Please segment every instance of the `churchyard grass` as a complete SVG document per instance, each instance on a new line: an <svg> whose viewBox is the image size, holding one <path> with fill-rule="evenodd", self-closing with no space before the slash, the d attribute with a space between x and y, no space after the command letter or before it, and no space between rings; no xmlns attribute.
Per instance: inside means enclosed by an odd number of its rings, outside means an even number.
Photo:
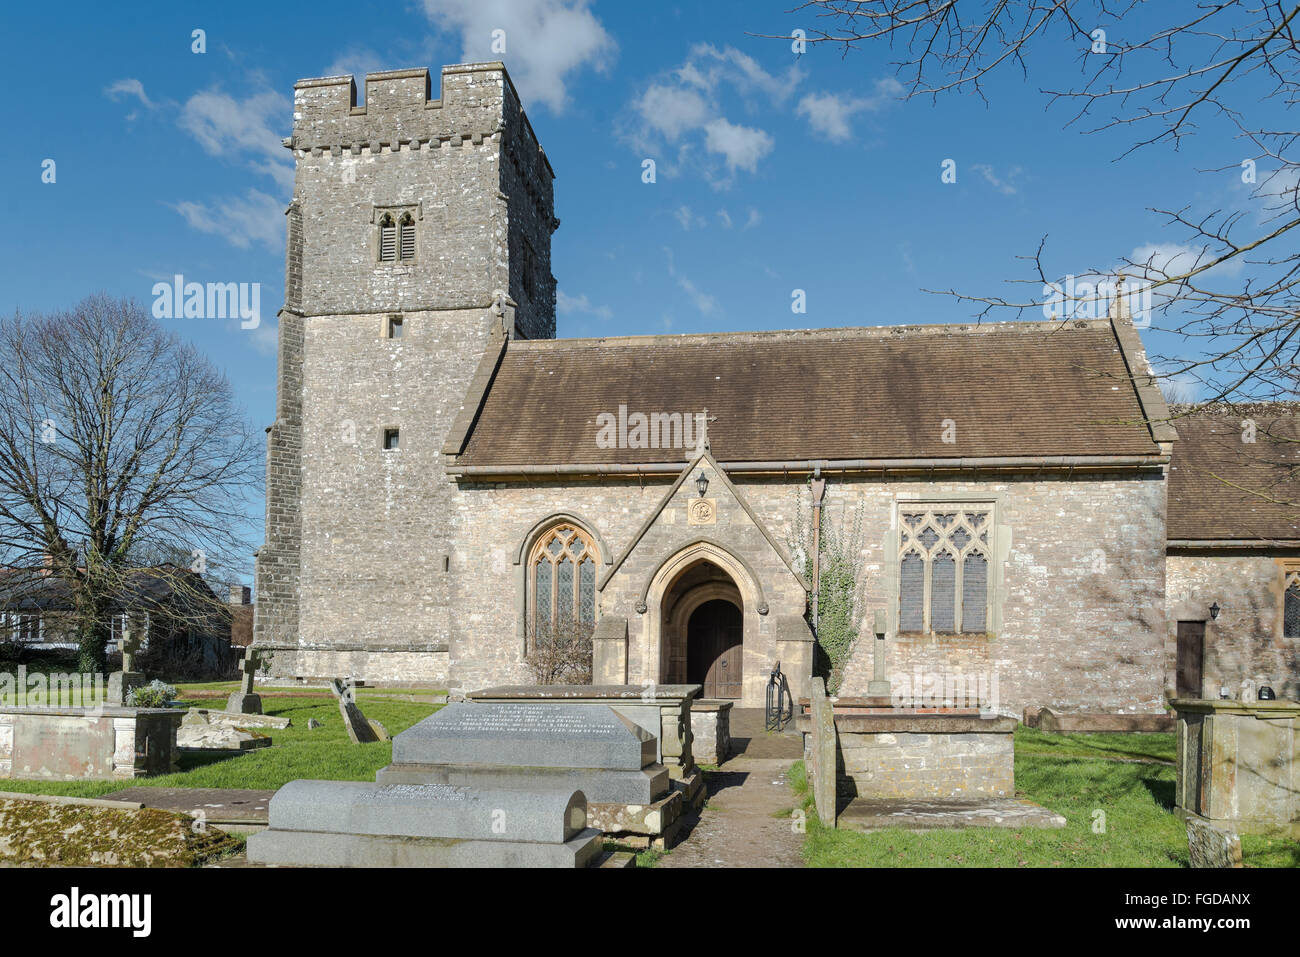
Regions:
<svg viewBox="0 0 1300 957"><path fill-rule="evenodd" d="M111 796L111 792L138 785L165 787L276 789L297 778L373 781L377 771L391 762L392 742L353 744L347 738L335 697L318 689L294 689L293 694L277 696L273 689L260 689L266 714L292 718L291 728L270 730L273 746L233 755L181 755L180 772L128 781L32 781L0 779L0 790L94 797ZM437 710L439 705L386 699L378 691L362 702L367 717L381 722L393 736ZM193 686L183 685L180 689L181 706L220 707L212 698L192 698ZM307 723L312 717L323 723L321 728L308 729Z"/></svg>
<svg viewBox="0 0 1300 957"><path fill-rule="evenodd" d="M1020 727L1016 732L1016 794L1064 815L1068 825L1061 829L975 829L916 832L893 829L867 834L823 827L816 816L802 761L789 772L790 784L808 815L804 859L813 867L1187 867L1188 853L1185 825L1173 814L1175 768L1155 761L1173 760L1173 734L1050 734ZM1300 842L1242 834L1243 858L1248 867L1300 867Z"/></svg>

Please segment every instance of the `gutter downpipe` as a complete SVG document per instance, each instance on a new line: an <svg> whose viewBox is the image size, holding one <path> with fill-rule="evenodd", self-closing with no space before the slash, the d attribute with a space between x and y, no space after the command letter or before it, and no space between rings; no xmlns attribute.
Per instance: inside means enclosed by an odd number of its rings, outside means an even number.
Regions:
<svg viewBox="0 0 1300 957"><path fill-rule="evenodd" d="M812 614L814 625L814 634L819 624L820 557L820 528L822 503L826 480L821 477L820 466L815 466L811 483L813 506L812 603Z"/></svg>

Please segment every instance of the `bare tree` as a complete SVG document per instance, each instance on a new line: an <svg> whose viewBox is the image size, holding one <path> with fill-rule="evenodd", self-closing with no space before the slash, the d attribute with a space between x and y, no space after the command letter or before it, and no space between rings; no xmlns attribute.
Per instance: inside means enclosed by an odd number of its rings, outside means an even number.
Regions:
<svg viewBox="0 0 1300 957"><path fill-rule="evenodd" d="M1175 334L1189 349L1185 355L1152 353L1161 378L1176 381L1180 399L1190 387L1199 389L1202 398L1171 413L1176 418L1235 403L1294 399L1300 391L1300 241L1300 163L1293 109L1300 100L1300 4L1271 0L1144 4L1131 0L932 0L807 0L792 12L808 15L814 25L802 42L841 50L886 48L909 98L964 92L984 97L985 80L1000 69L1014 69L1030 80L1030 52L1076 60L1081 80L1068 89L1041 89L1048 102L1068 107L1066 125L1087 133L1126 132L1120 158L1140 149L1177 148L1189 137L1220 127L1240 144L1240 163L1205 172L1231 173L1250 186L1251 203L1235 209L1151 208L1173 234L1178 255L1125 256L1075 272L1093 281L1068 289L1044 264L1046 236L1025 260L1026 275L1005 281L1028 288L1024 295L997 295L987 291L930 290L973 304L980 320L994 310L1041 313L1047 288L1056 288L1060 317L1098 314L1127 274L1127 298L1140 297L1153 327ZM1296 438L1275 437L1295 460Z"/></svg>
<svg viewBox="0 0 1300 957"><path fill-rule="evenodd" d="M525 663L537 682L544 685L563 684L591 684L593 671L593 625L572 617L563 617L556 622L529 629L528 641L529 649Z"/></svg>
<svg viewBox="0 0 1300 957"><path fill-rule="evenodd" d="M230 384L199 352L164 329L136 303L94 295L67 312L16 316L0 321L0 556L7 602L48 590L52 577L71 603L70 624L78 642L82 669L103 670L113 611L128 601L156 616L179 616L195 624L210 622L220 599L205 586L199 574L231 569L250 550L242 508L260 476L261 447L234 399ZM173 595L164 603L155 600L159 582ZM154 573L142 580L141 566L150 566Z"/></svg>

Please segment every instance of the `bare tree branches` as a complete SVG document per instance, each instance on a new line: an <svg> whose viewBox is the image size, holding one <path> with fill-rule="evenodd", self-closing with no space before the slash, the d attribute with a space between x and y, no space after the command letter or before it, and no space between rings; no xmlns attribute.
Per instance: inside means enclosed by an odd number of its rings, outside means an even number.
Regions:
<svg viewBox="0 0 1300 957"><path fill-rule="evenodd" d="M1223 123L1244 149L1238 171L1251 199L1239 207L1194 214L1189 208L1154 208L1175 239L1141 255L1123 255L1081 271L1090 281L1080 295L1058 295L1061 319L1110 299L1105 288L1127 273L1129 297L1140 297L1144 320L1192 345L1192 355L1155 355L1162 376L1203 387L1202 404L1295 398L1300 384L1300 298L1296 297L1300 270L1300 161L1295 154L1299 131L1290 121L1300 96L1299 5L1292 0L1223 0L1190 4L1047 0L968 0L959 5L953 0L807 0L792 12L810 14L816 23L805 42L849 51L887 46L910 97L964 91L984 95L984 81L997 69L1012 63L1029 77L1031 53L1075 59L1080 67L1081 81L1071 89L1041 90L1050 102L1069 102L1074 111L1066 126L1096 119L1084 132L1132 128L1133 138L1120 155L1159 145L1175 148L1205 123ZM1032 288L1017 296L935 290L975 305L977 319L997 310L1040 313L1060 281L1045 264L1045 243L1040 243L1027 277L1007 281Z"/></svg>
<svg viewBox="0 0 1300 957"><path fill-rule="evenodd" d="M208 621L218 601L199 575L232 568L250 547L241 520L247 495L260 476L261 448L234 400L230 386L202 355L163 329L136 304L100 296L88 298L69 312L11 317L0 322L0 557L8 601L36 592L56 578L76 608L72 617L82 649L82 667L102 668L111 610L132 595L155 615ZM144 595L137 569L150 565L156 570ZM165 604L147 590L170 592Z"/></svg>

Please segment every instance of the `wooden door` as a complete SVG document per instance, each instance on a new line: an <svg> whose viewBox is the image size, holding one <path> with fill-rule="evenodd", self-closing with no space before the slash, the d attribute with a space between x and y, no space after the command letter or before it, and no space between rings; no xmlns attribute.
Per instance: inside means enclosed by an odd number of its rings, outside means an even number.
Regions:
<svg viewBox="0 0 1300 957"><path fill-rule="evenodd" d="M729 601L718 599L703 603L692 615L688 624L687 645L687 679L689 683L703 684L703 698L741 698L743 691L743 624L740 609Z"/></svg>
<svg viewBox="0 0 1300 957"><path fill-rule="evenodd" d="M1202 688L1205 621L1178 621L1177 628L1176 695L1180 698L1202 698Z"/></svg>

